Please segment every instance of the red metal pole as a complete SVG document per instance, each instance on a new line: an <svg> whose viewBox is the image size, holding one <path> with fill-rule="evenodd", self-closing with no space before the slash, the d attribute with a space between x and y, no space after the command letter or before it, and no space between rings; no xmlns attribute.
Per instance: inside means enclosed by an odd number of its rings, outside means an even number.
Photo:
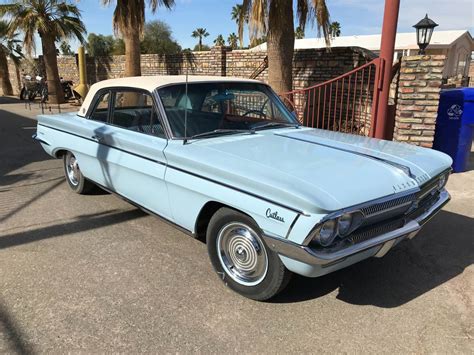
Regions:
<svg viewBox="0 0 474 355"><path fill-rule="evenodd" d="M381 83L376 90L380 90L378 97L375 125L375 137L378 138L384 139L386 135L385 131L386 127L386 119L390 85L390 81L394 55L395 43L399 10L400 0L385 0L383 24L381 40L380 57L381 60L379 64L382 70L380 77Z"/></svg>

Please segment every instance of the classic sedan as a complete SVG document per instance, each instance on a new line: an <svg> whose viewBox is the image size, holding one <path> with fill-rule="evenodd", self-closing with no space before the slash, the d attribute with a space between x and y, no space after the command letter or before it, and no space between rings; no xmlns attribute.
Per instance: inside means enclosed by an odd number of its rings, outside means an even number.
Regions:
<svg viewBox="0 0 474 355"><path fill-rule="evenodd" d="M381 257L401 241L413 238L424 224L450 200L445 188L452 161L447 155L433 150L405 144L303 127L268 85L255 80L194 76L158 76L106 80L93 85L78 113L39 116L35 138L51 156L63 159L66 181L74 192L84 195L96 186L118 195L144 210L161 218L193 236L206 240L210 260L219 278L229 287L242 295L257 300L267 300L286 287L292 272L313 278L324 275L370 257Z"/></svg>

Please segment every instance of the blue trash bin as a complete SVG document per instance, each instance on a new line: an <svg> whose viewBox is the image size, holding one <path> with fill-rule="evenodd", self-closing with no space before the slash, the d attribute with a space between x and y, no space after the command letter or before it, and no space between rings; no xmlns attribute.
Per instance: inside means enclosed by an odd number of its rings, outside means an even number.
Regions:
<svg viewBox="0 0 474 355"><path fill-rule="evenodd" d="M453 159L453 163L452 167L454 172L462 172L467 170L473 138L474 126L474 88L461 88L457 89L442 90L440 94L440 99L434 139L433 148L449 155Z"/></svg>

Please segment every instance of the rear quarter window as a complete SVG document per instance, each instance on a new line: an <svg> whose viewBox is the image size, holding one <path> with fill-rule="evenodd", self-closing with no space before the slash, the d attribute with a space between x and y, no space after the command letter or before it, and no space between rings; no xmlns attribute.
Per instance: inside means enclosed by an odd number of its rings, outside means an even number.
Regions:
<svg viewBox="0 0 474 355"><path fill-rule="evenodd" d="M89 118L93 120L103 122L107 122L108 114L108 110L110 98L110 92L106 92L101 94L95 104L94 110L92 112Z"/></svg>

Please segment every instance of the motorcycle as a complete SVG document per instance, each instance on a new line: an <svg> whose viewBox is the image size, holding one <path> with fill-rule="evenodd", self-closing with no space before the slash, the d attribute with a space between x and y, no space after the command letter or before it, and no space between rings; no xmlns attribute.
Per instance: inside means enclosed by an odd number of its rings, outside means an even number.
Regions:
<svg viewBox="0 0 474 355"><path fill-rule="evenodd" d="M37 75L34 81L30 75L23 75L22 88L20 92L20 99L33 101L37 96L40 96L41 103L45 103L48 99L48 89L47 84L45 78ZM61 82L61 87L64 94L64 97L67 101L71 99L78 99L78 94L74 91L73 86L73 81L60 78Z"/></svg>
<svg viewBox="0 0 474 355"><path fill-rule="evenodd" d="M35 77L35 81L30 75L24 75L22 82L22 88L20 92L20 99L23 100L29 99L27 100L32 101L39 95L42 103L46 102L48 98L48 92L47 85L43 77L39 75Z"/></svg>

